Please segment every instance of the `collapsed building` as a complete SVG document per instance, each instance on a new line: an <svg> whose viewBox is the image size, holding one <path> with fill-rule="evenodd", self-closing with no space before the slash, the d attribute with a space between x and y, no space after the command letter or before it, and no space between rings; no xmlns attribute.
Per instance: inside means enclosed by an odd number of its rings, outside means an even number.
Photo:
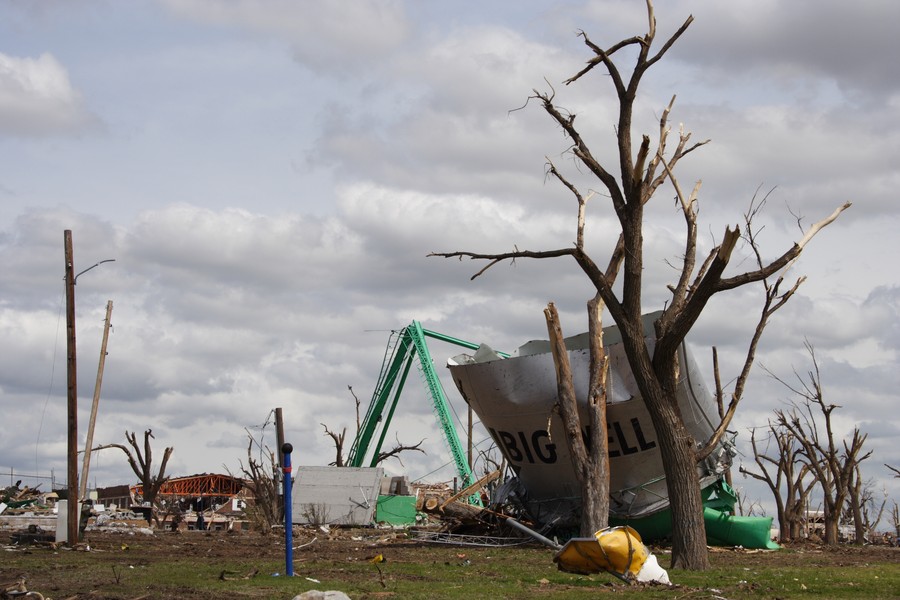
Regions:
<svg viewBox="0 0 900 600"><path fill-rule="evenodd" d="M247 524L244 518L244 510L249 502L254 501L244 480L230 475L205 473L167 479L160 487L157 497L163 510L162 515L164 519L171 518L176 526L182 524L189 529L232 529L236 526L246 528ZM150 506L144 507L142 484L131 485L129 491L133 510L142 510L149 515Z"/></svg>

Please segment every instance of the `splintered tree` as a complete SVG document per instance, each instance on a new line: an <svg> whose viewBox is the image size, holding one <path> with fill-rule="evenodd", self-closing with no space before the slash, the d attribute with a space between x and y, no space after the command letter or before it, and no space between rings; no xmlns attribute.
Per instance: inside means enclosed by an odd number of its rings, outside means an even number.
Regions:
<svg viewBox="0 0 900 600"><path fill-rule="evenodd" d="M795 372L798 384L794 385L775 377L781 383L799 398L788 411L776 410L777 422L789 431L801 446L803 458L820 487L822 495L826 544L833 545L839 542L839 525L845 503L853 493L854 479L858 477L858 466L873 453L861 453L867 437L856 426L852 432L849 441L845 439L838 443L833 427L832 414L839 406L825 403L820 371L814 349L807 341L806 346L813 366L804 378Z"/></svg>
<svg viewBox="0 0 900 600"><path fill-rule="evenodd" d="M590 347L590 377L587 402L588 414L587 423L582 424L577 405L574 381L556 309L552 302L544 311L556 370L558 402L556 406L562 419L566 441L581 490L581 505L582 515L580 533L583 537L592 536L595 532L608 526L609 500L609 457L606 414L607 396L608 361L602 342L602 299L598 295L588 303ZM590 432L587 440L581 433L586 430Z"/></svg>
<svg viewBox="0 0 900 600"><path fill-rule="evenodd" d="M170 447L165 448L157 473L153 474L153 459L150 438L155 439L152 433L152 429L148 429L144 432L143 451L137 441L135 433L126 431L125 436L131 449L121 444L109 444L97 447L95 450L110 448L118 448L125 453L129 464L140 482L142 489L142 500L155 508L157 496L161 487L169 479L165 474L166 467L174 448Z"/></svg>
<svg viewBox="0 0 900 600"><path fill-rule="evenodd" d="M581 166L598 180L607 195L619 227L618 242L605 270L587 254L584 243L586 206L588 197L549 161L548 174L562 184L578 201L574 244L551 250L519 250L492 254L463 251L433 253L429 256L465 258L489 261L473 278L500 262L522 258L572 258L587 277L621 333L624 352L657 433L673 521L672 567L703 570L709 566L697 462L708 456L723 435L741 396L759 339L771 314L787 301L803 280L799 279L786 291L781 290L784 270L798 258L811 238L850 205L839 206L831 215L802 232L798 241L771 261L763 260L750 220L765 202L754 202L744 218L745 231L738 226L725 228L720 243L702 256L697 243L699 181L688 195L684 192L674 172L681 159L707 142L691 143L691 135L682 127L671 145L669 116L675 99L662 111L654 147L649 135L643 135L636 153L633 146L632 117L638 89L644 74L659 61L688 28L693 20L690 16L658 50L652 51L657 31L652 1L647 0L648 33L628 38L604 48L592 42L583 31L580 35L593 55L582 70L564 82L573 85L598 67L605 71L618 99L618 116L614 130L619 159L612 165L604 165L598 160L575 122L576 116L556 103L555 91L535 92L529 99L538 102L571 142L570 152ZM736 381L724 419L710 440L694 440L687 430L675 400L679 371L677 350L715 294L762 281L765 287L764 301L744 366ZM675 282L668 287L670 297L652 332L644 331L642 298L644 291L644 207L666 181L673 189L686 232ZM735 248L743 238L757 263L750 270L725 276ZM615 60L625 48L637 54L629 71L622 71ZM589 322L599 322L598 303L592 298ZM651 354L646 338L655 336L655 349ZM593 356L594 368L602 368L602 357ZM621 270L621 293L613 288ZM602 451L600 444L591 446L591 454ZM566 430L579 429L578 424L568 423ZM560 388L572 383L559 379Z"/></svg>

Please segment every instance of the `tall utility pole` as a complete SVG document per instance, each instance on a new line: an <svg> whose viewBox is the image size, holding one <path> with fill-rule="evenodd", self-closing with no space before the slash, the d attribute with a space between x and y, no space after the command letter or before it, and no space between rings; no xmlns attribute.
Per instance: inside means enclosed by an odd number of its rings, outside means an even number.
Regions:
<svg viewBox="0 0 900 600"><path fill-rule="evenodd" d="M68 441L67 450L67 543L71 546L79 542L79 520L80 522L77 456L78 450L76 342L75 327L75 285L78 276L106 262L111 262L116 259L106 259L95 264L76 275L74 271L73 246L71 230L64 230L64 236L67 341L67 409L68 413L67 426ZM109 319L112 303L108 303L107 324ZM104 337L104 353L107 339Z"/></svg>
<svg viewBox="0 0 900 600"><path fill-rule="evenodd" d="M67 542L71 547L79 541L78 480L77 457L77 385L76 362L75 309L74 287L75 283L72 236L71 230L64 230L65 263L66 312L67 332L67 405L68 415L67 426L68 436L67 477Z"/></svg>
<svg viewBox="0 0 900 600"><path fill-rule="evenodd" d="M90 464L92 451L93 436L96 420L103 374L107 352L107 348L113 304L112 300L108 300L106 315L100 353L99 363L95 385L92 405L85 446L82 469L79 495L79 499L85 499L87 488Z"/></svg>

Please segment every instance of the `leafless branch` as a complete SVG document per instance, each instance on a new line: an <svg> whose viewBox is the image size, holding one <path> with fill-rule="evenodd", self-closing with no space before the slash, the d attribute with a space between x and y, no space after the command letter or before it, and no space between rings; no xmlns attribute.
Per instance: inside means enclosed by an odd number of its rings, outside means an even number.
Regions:
<svg viewBox="0 0 900 600"><path fill-rule="evenodd" d="M383 462L390 458L396 458L401 465L403 464L399 455L405 451L417 451L424 454L426 452L420 447L424 440L424 439L414 445L405 445L400 443L399 439L397 439L397 444L395 447L388 451L379 452L377 459L374 464L378 464Z"/></svg>
<svg viewBox="0 0 900 600"><path fill-rule="evenodd" d="M548 168L548 173L552 175L559 181L576 197L578 208L577 217L576 246L579 250L583 250L584 246L584 230L585 224L586 202L594 195L594 191L590 192L586 198L580 193L578 189L561 174L549 158L547 158Z"/></svg>
<svg viewBox="0 0 900 600"><path fill-rule="evenodd" d="M465 251L445 252L432 252L427 255L429 257L460 258L468 258L472 260L488 260L489 264L475 274L469 279L473 280L485 272L488 268L506 260L513 260L517 258L531 258L540 259L575 255L576 248L563 248L563 249L544 251L518 251L495 254L488 254Z"/></svg>

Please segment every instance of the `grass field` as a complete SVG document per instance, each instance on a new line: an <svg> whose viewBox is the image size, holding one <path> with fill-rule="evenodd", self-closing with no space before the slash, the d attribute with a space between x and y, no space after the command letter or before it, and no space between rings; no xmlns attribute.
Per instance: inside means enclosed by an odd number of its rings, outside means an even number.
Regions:
<svg viewBox="0 0 900 600"><path fill-rule="evenodd" d="M84 544L77 549L10 546L8 536L0 533L3 550L0 560L0 582L8 586L24 575L27 587L55 600L106 599L196 599L247 598L288 600L306 590L341 590L353 598L520 598L567 599L607 597L656 599L831 598L900 598L900 549L881 546L827 548L805 545L769 552L711 548L712 569L704 572L669 571L673 586L646 585L628 586L610 575L579 576L558 571L552 561L553 551L532 545L503 548L467 547L425 544L407 539L403 533L368 529L334 532L326 537L314 531L299 531L294 539L294 577L286 577L283 540L273 536L211 532L158 533L153 536L87 532ZM666 548L652 548L663 567L668 567L669 557ZM388 559L377 566L367 559L380 552Z"/></svg>

